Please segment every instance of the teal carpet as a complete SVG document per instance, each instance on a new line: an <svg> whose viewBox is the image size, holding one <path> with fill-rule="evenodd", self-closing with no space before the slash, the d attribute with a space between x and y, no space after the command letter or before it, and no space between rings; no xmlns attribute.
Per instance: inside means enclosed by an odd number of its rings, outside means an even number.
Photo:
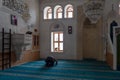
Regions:
<svg viewBox="0 0 120 80"><path fill-rule="evenodd" d="M77 61L73 60L75 61L69 60L60 60L58 61L58 65L56 65L53 67L45 67L45 62L42 60L38 61L35 61L27 63L17 66L11 68L3 71L1 69L0 74L0 80L120 80L120 73L119 71L115 71L111 70L105 62L96 61L92 60Z"/></svg>

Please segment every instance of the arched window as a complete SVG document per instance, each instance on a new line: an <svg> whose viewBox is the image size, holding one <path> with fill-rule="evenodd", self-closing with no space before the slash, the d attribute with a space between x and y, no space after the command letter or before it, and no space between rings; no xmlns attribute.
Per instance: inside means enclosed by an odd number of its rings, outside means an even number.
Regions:
<svg viewBox="0 0 120 80"><path fill-rule="evenodd" d="M52 8L48 6L44 8L44 13L43 16L44 14L44 19L52 19Z"/></svg>
<svg viewBox="0 0 120 80"><path fill-rule="evenodd" d="M119 4L119 16L120 14L120 2Z"/></svg>
<svg viewBox="0 0 120 80"><path fill-rule="evenodd" d="M70 4L69 4L65 6L65 10L64 14L65 18L73 18L73 6Z"/></svg>
<svg viewBox="0 0 120 80"><path fill-rule="evenodd" d="M62 18L63 11L61 6L57 5L56 7L55 5L54 12L54 18L58 19Z"/></svg>

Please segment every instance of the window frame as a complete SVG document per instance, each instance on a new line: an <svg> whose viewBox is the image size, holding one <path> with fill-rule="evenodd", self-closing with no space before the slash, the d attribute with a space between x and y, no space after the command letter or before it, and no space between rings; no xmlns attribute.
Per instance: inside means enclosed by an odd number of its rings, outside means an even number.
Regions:
<svg viewBox="0 0 120 80"><path fill-rule="evenodd" d="M53 13L52 13L52 8L50 6L47 6L44 8L44 11L43 11L43 18L45 20L53 19ZM51 16L49 17L49 14L51 14ZM51 10L51 12L50 11ZM52 17L50 18L50 17Z"/></svg>
<svg viewBox="0 0 120 80"><path fill-rule="evenodd" d="M66 10L66 18L73 18L73 8L72 6L68 6ZM72 17L69 17L69 13L72 12ZM71 8L72 10L68 10Z"/></svg>
<svg viewBox="0 0 120 80"><path fill-rule="evenodd" d="M56 19L62 19L63 18L62 14L63 16L63 11L62 7L58 7L56 11ZM59 14L61 13L61 18L59 18Z"/></svg>
<svg viewBox="0 0 120 80"><path fill-rule="evenodd" d="M67 18L69 19L74 17L74 9L73 5L69 4L67 4L64 8L64 18L68 19ZM72 16L70 18L69 13L72 12ZM69 10L70 9L72 10Z"/></svg>
<svg viewBox="0 0 120 80"><path fill-rule="evenodd" d="M63 15L63 7L60 5L56 5L54 8L54 13L53 11L54 15L53 14L54 18L54 19L63 19L64 18ZM61 13L61 15L62 13L61 18L59 18L59 15L57 14ZM58 10L61 9L60 11Z"/></svg>
<svg viewBox="0 0 120 80"><path fill-rule="evenodd" d="M48 19L52 19L52 8L51 7L47 9L46 18ZM50 17L49 14L51 14L51 18L48 17ZM51 12L48 11L51 10Z"/></svg>
<svg viewBox="0 0 120 80"><path fill-rule="evenodd" d="M51 32L51 36L53 36L53 37L51 37L51 52L55 53L53 52L62 53L64 51L64 49L63 50L60 50L60 43L63 43L64 46L64 34L63 34L63 31L55 31L55 32ZM58 34L58 40L57 41L55 41L55 34ZM62 41L60 40L60 34L62 34L63 35L63 40ZM57 51L55 51L56 47L55 47L55 43L58 43L58 48L57 48ZM64 47L63 48L64 48ZM53 49L52 48L53 48ZM53 50L53 51L52 51Z"/></svg>

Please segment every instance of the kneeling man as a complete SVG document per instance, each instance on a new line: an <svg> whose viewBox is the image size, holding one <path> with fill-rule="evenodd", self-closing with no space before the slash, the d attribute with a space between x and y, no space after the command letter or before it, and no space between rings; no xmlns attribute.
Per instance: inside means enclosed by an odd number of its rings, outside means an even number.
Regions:
<svg viewBox="0 0 120 80"><path fill-rule="evenodd" d="M57 60L53 57L52 56L48 56L45 60L47 68L48 67L54 66L55 63L57 66Z"/></svg>

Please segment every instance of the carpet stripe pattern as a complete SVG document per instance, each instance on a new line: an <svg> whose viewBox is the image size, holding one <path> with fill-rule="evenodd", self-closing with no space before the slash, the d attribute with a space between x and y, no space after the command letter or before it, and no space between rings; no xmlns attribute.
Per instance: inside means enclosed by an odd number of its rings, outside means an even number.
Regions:
<svg viewBox="0 0 120 80"><path fill-rule="evenodd" d="M36 61L30 62L17 66L11 68L3 71L1 69L0 72L0 80L120 80L120 72L118 71L114 71L111 69L110 68L105 62L90 60L77 61L75 60L60 60L58 61L58 65L56 65L52 67L45 67L45 63L44 60L39 60L41 61Z"/></svg>

